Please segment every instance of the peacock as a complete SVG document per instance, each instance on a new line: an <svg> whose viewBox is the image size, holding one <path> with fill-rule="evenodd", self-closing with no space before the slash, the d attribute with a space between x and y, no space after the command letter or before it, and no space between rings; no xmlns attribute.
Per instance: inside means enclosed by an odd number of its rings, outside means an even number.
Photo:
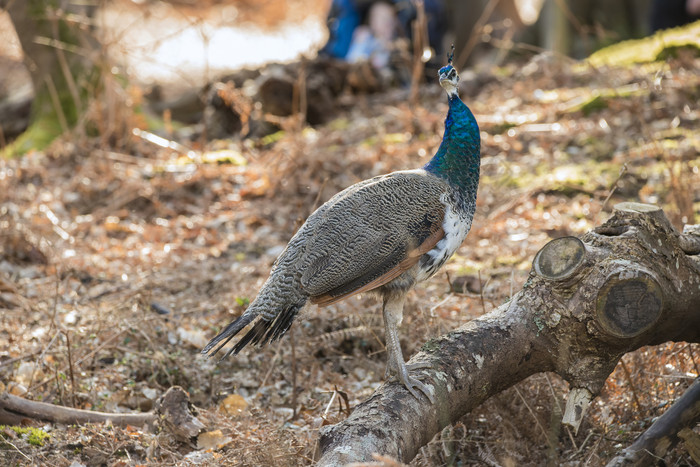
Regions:
<svg viewBox="0 0 700 467"><path fill-rule="evenodd" d="M360 182L341 191L313 212L293 237L273 265L268 278L256 297L243 314L232 322L207 344L202 353L214 355L248 325L253 325L224 355L236 354L249 344L264 345L283 336L301 310L310 304L326 306L362 292L372 292L381 298L387 352L387 376L396 377L414 397L419 398L419 390L433 403L434 398L428 386L409 373L426 367L425 363L405 364L397 330L402 321L404 304L408 291L418 283L431 277L453 254L462 243L470 229L475 210L480 171L480 133L475 117L458 96L459 75L453 65L451 52L447 64L438 71L439 83L447 93L449 108L445 122L444 136L436 153L424 167L412 170L397 171Z"/></svg>

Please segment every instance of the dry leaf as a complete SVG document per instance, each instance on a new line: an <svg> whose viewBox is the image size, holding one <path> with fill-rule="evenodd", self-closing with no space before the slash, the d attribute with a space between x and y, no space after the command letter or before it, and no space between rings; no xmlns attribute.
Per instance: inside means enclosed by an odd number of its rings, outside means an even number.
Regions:
<svg viewBox="0 0 700 467"><path fill-rule="evenodd" d="M223 435L222 430L213 430L215 431L205 432L198 435L197 442L197 448L201 450L217 449L222 447L229 443L233 440L231 437Z"/></svg>
<svg viewBox="0 0 700 467"><path fill-rule="evenodd" d="M248 404L243 397L237 394L231 394L224 399L220 404L220 407L222 411L229 415L236 416L240 415L243 411L247 408Z"/></svg>

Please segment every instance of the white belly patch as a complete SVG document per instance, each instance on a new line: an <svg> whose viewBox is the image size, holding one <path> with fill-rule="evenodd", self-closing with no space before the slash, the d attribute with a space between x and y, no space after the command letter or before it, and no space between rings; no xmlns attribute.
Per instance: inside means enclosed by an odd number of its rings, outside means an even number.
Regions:
<svg viewBox="0 0 700 467"><path fill-rule="evenodd" d="M436 245L433 249L427 252L420 260L420 268L416 277L417 281L423 281L430 277L452 256L462 243L470 229L472 223L471 216L457 212L449 202L447 194L443 194L440 199L446 207L444 220L442 225L445 235Z"/></svg>

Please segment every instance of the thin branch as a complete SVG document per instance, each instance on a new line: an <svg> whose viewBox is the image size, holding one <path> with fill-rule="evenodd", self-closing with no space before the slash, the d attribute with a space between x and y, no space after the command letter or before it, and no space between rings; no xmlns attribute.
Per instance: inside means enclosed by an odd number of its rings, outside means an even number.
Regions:
<svg viewBox="0 0 700 467"><path fill-rule="evenodd" d="M77 406L76 405L75 392L75 381L73 363L71 347L71 343L68 331L64 331L66 341L68 361L69 367L69 371L71 382L71 402L73 407Z"/></svg>
<svg viewBox="0 0 700 467"><path fill-rule="evenodd" d="M66 58L64 48L55 48L56 55L63 75L66 81L66 83L75 105L77 113L83 108L82 103L78 89L78 87L72 74ZM51 11L51 28L54 40L58 41L60 40L59 31L58 17L55 11Z"/></svg>
<svg viewBox="0 0 700 467"><path fill-rule="evenodd" d="M46 75L45 79L52 103L58 119L62 129L64 133L68 131L69 127L67 119L65 114L61 106L60 100L57 89L53 80L50 75Z"/></svg>
<svg viewBox="0 0 700 467"><path fill-rule="evenodd" d="M472 30L470 38L455 62L455 68L459 69L464 66L472 51L476 45L478 40L481 36L483 27L491 16L496 7L499 3L499 0L490 0L484 9L481 15L476 22Z"/></svg>
<svg viewBox="0 0 700 467"><path fill-rule="evenodd" d="M117 426L136 425L140 426L154 421L156 416L153 412L128 414L96 412L59 406L42 402L27 400L4 392L0 397L0 423L5 424L16 424L18 419L27 418L65 424L78 424L110 422Z"/></svg>
<svg viewBox="0 0 700 467"><path fill-rule="evenodd" d="M537 425L542 432L547 444L550 444L550 440L547 432L541 424L538 417L536 415L522 394L516 386L513 386L516 392L524 404L531 415L534 419Z"/></svg>
<svg viewBox="0 0 700 467"><path fill-rule="evenodd" d="M620 364L624 372L632 393L634 402L636 407L637 411L641 410L642 406L637 395L636 389L635 387L629 370L623 359L621 359Z"/></svg>
<svg viewBox="0 0 700 467"><path fill-rule="evenodd" d="M7 439L3 439L3 443L7 443L8 444L12 447L20 454L26 459L31 462L31 458L29 457L21 451L18 447L8 440Z"/></svg>

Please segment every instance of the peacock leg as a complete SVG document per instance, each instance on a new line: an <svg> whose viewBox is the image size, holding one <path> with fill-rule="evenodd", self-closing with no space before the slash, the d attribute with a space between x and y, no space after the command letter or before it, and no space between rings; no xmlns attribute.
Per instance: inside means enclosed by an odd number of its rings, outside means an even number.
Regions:
<svg viewBox="0 0 700 467"><path fill-rule="evenodd" d="M419 399L418 389L433 403L434 399L427 385L409 375L409 369L413 370L430 367L423 363L412 364L407 366L404 361L397 330L403 318L403 307L405 299L405 294L393 294L385 297L383 307L383 314L385 325L385 331L386 345L388 353L387 366L387 372L389 375L394 374L398 379L415 398Z"/></svg>

